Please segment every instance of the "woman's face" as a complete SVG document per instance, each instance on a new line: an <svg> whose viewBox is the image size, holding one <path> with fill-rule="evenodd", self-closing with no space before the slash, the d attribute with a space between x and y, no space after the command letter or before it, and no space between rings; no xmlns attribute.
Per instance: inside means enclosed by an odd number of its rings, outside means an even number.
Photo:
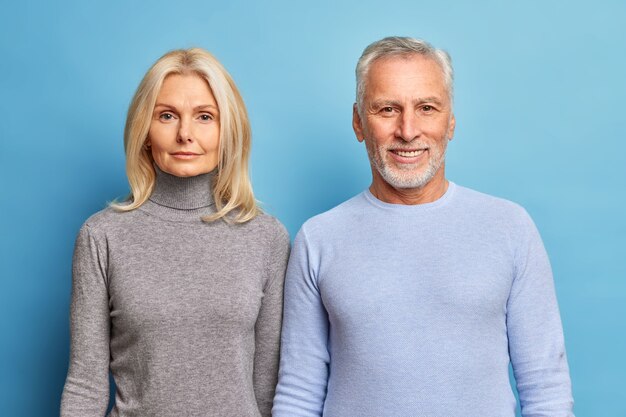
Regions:
<svg viewBox="0 0 626 417"><path fill-rule="evenodd" d="M220 128L219 119L219 110L216 101L206 80L195 74L183 75L173 74L166 77L157 98L151 121L147 142L151 148L152 155L157 166L163 171L179 177L191 177L210 172L217 166Z"/></svg>

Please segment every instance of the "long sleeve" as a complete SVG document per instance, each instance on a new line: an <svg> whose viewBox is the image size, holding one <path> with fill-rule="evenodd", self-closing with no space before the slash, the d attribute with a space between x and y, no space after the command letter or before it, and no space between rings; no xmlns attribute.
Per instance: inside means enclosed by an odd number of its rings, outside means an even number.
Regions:
<svg viewBox="0 0 626 417"><path fill-rule="evenodd" d="M327 313L323 305L316 277L315 265L312 264L304 229L302 229L295 240L287 271L285 286L285 304L283 324L279 380L274 401L273 417L321 416L326 395L329 372L330 357L328 347L329 322Z"/></svg>
<svg viewBox="0 0 626 417"><path fill-rule="evenodd" d="M510 355L520 400L522 415L526 417L573 417L573 402L562 328L549 261L539 234L529 216L524 212L515 260L515 275L507 306L507 329Z"/></svg>
<svg viewBox="0 0 626 417"><path fill-rule="evenodd" d="M105 415L109 399L109 363L110 359L109 344L110 326L108 296L106 281L107 257L98 246L93 231L86 225L81 228L76 242L73 261L72 293L70 315L71 340L69 369L62 396L61 417L101 417Z"/></svg>
<svg viewBox="0 0 626 417"><path fill-rule="evenodd" d="M267 260L268 280L265 288L261 306L255 326L255 348L253 381L255 394L260 413L264 417L270 417L273 399L277 382L279 360L280 338L283 303L283 291L285 274L289 253L289 235L282 225L270 246L270 254Z"/></svg>

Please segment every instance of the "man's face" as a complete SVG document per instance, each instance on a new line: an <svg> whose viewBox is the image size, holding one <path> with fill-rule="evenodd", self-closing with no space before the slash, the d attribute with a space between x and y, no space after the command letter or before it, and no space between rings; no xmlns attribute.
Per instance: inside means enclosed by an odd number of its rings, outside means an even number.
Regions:
<svg viewBox="0 0 626 417"><path fill-rule="evenodd" d="M455 121L441 68L434 60L418 55L385 58L375 61L370 67L365 79L365 91L360 115L355 105L353 116L353 126L359 141L365 141L373 173L374 185L378 183L394 189L422 189L426 186L436 186L445 182L444 167L445 153L448 141L453 136Z"/></svg>

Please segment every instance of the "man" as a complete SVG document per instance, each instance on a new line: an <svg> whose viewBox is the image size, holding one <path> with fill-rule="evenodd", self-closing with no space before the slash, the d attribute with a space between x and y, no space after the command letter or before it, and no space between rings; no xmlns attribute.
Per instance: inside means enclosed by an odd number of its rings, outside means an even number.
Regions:
<svg viewBox="0 0 626 417"><path fill-rule="evenodd" d="M357 65L357 96L352 123L358 140L365 142L374 178L369 189L335 208L304 223L295 241L287 273L279 381L274 403L273 416L378 417L514 417L516 402L509 383L508 366L512 364L524 417L573 417L571 390L561 325L550 266L536 227L522 207L512 203L450 183L445 176L445 151L456 127L452 109L453 73L448 55L425 42L409 38L390 37L367 46Z"/></svg>

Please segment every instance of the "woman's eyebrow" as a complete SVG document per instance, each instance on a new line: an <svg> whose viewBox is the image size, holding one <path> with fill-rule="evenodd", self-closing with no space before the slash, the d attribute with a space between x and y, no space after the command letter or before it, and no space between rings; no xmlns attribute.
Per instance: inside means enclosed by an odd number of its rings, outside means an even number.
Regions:
<svg viewBox="0 0 626 417"><path fill-rule="evenodd" d="M206 109L211 108L217 110L218 110L218 106L211 104L203 104L195 107L194 106L194 110ZM176 106L170 104L162 103L155 103L155 108L159 107L163 107L167 108L176 109Z"/></svg>

